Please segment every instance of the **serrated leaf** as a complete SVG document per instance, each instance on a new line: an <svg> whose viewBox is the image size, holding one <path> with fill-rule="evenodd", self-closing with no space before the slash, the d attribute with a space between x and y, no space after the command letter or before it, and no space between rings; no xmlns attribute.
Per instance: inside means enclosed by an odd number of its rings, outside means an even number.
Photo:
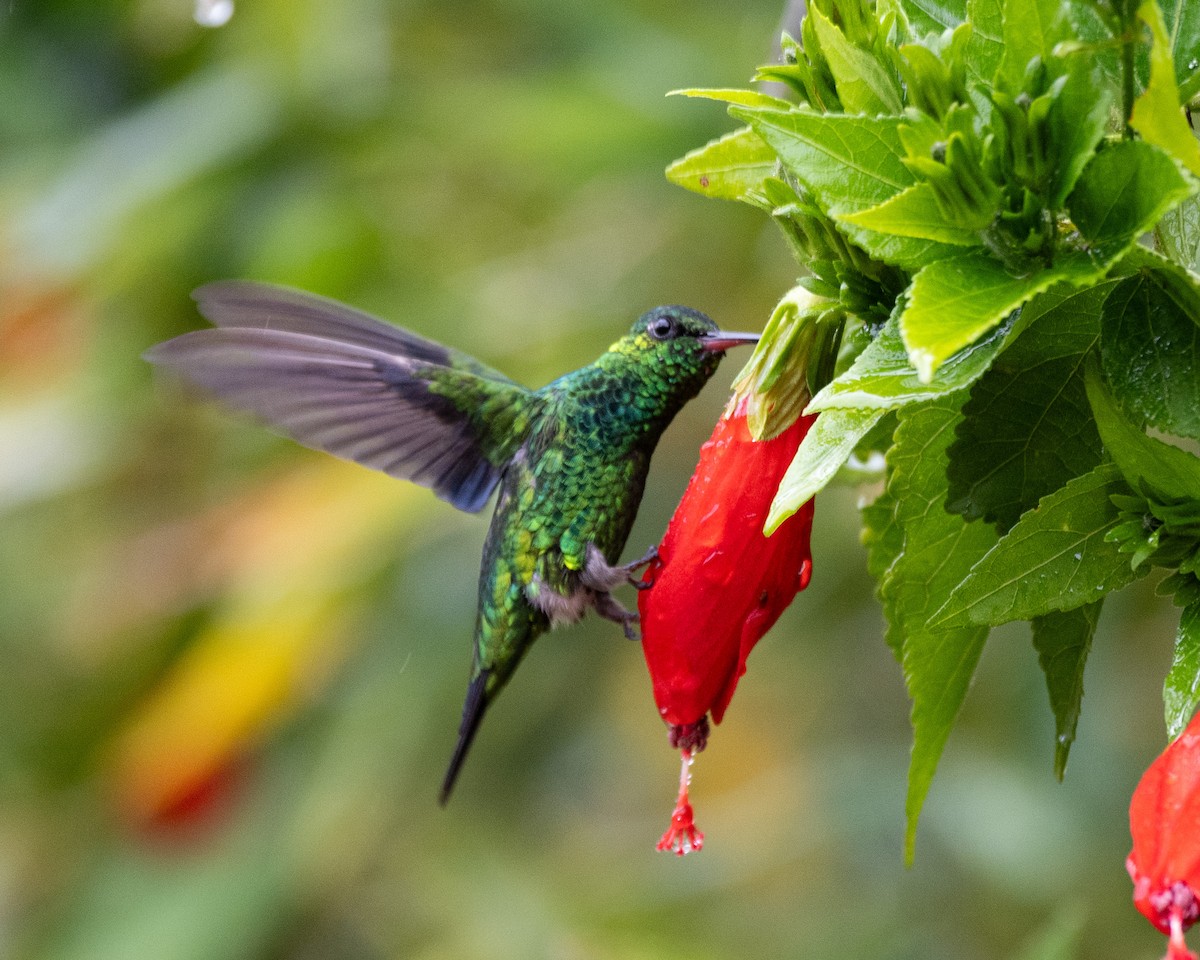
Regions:
<svg viewBox="0 0 1200 960"><path fill-rule="evenodd" d="M1090 413L1083 378L1085 359L1100 340L1099 310L1115 284L1111 282L1074 294L1047 312L1022 333L972 389L956 439L949 449L949 494L947 508L971 520L981 518L1006 531L1041 498L1094 467L1101 458L1101 442Z"/></svg>
<svg viewBox="0 0 1200 960"><path fill-rule="evenodd" d="M968 0L967 11L972 30L967 47L966 71L981 83L990 87L1003 57L1004 47L1003 7L1001 0Z"/></svg>
<svg viewBox="0 0 1200 960"><path fill-rule="evenodd" d="M889 574L890 570L903 551L904 533L896 518L897 503L894 497L885 489L874 501L861 510L862 524L861 540L867 550L867 572L877 583L876 594L882 603L882 586ZM888 621L885 640L898 662L902 661L903 637L899 630L899 626Z"/></svg>
<svg viewBox="0 0 1200 960"><path fill-rule="evenodd" d="M1123 587L1147 571L1134 572L1117 544L1107 541L1105 536L1121 519L1109 496L1129 492L1117 466L1106 462L1042 499L1037 508L1026 513L954 590L935 616L936 623L948 626L964 624L996 625L1076 608L1100 599L1111 591Z"/></svg>
<svg viewBox="0 0 1200 960"><path fill-rule="evenodd" d="M1120 405L1132 414L1169 433L1200 440L1200 298L1155 271L1142 271L1123 281L1115 288L1102 311L1101 355L1105 377Z"/></svg>
<svg viewBox="0 0 1200 960"><path fill-rule="evenodd" d="M818 417L806 436L784 476L770 509L763 532L769 536L777 527L830 482L854 450L858 443L885 415L886 411L848 409L829 412Z"/></svg>
<svg viewBox="0 0 1200 960"><path fill-rule="evenodd" d="M998 324L1012 311L1039 293L1062 281L1078 286L1097 278L1103 271L1087 256L1077 252L1060 254L1053 266L1025 276L1012 276L998 260L982 252L971 252L931 263L917 274L912 284L908 307L900 319L900 330L911 361L922 381L929 381L942 363L955 353L977 340Z"/></svg>
<svg viewBox="0 0 1200 960"><path fill-rule="evenodd" d="M916 35L921 36L931 33L939 34L948 29L953 29L967 19L967 4L965 0L901 0L900 5Z"/></svg>
<svg viewBox="0 0 1200 960"><path fill-rule="evenodd" d="M1075 737L1082 699L1084 671L1103 601L1097 601L1069 611L1053 612L1034 618L1032 622L1032 638L1045 679L1056 728L1054 759L1055 776L1061 781L1064 775L1070 749Z"/></svg>
<svg viewBox="0 0 1200 960"><path fill-rule="evenodd" d="M1196 183L1186 180L1170 157L1156 146L1142 141L1123 140L1109 145L1098 151L1084 169L1067 200L1067 208L1073 221L1095 256L1109 263L1129 248L1141 234L1151 229L1165 212L1195 191Z"/></svg>
<svg viewBox="0 0 1200 960"><path fill-rule="evenodd" d="M838 97L846 112L872 115L884 113L897 114L904 108L897 80L872 53L852 44L837 26L825 17L817 6L812 6L807 15L816 32L820 47L835 81Z"/></svg>
<svg viewBox="0 0 1200 960"><path fill-rule="evenodd" d="M1194 174L1200 176L1200 144L1194 137L1182 110L1175 73L1175 64L1171 38L1156 0L1143 0L1138 9L1138 17L1150 28L1152 39L1150 51L1150 72L1148 84L1134 104L1128 123L1146 141L1159 147ZM1197 52L1193 47L1191 56L1194 60Z"/></svg>
<svg viewBox="0 0 1200 960"><path fill-rule="evenodd" d="M1161 4L1169 27L1174 60L1174 69L1181 100L1187 102L1200 93L1200 6L1192 0L1164 0Z"/></svg>
<svg viewBox="0 0 1200 960"><path fill-rule="evenodd" d="M1140 489L1143 482L1148 483L1155 491L1169 499L1200 501L1200 458L1172 445L1146 435L1142 429L1128 422L1101 380L1099 370L1091 364L1086 373L1087 394L1103 443L1130 487Z"/></svg>
<svg viewBox="0 0 1200 960"><path fill-rule="evenodd" d="M1122 75L1118 45L1112 42L1112 30L1104 15L1105 10L1090 3L1067 3L1065 7L1070 28L1076 42L1082 46L1076 48L1075 56L1087 58L1099 68L1107 84L1115 88L1120 87Z"/></svg>
<svg viewBox="0 0 1200 960"><path fill-rule="evenodd" d="M685 88L669 91L665 96L679 96L712 100L732 104L754 107L764 107L780 109L788 109L792 106L789 101L754 90L738 88Z"/></svg>
<svg viewBox="0 0 1200 960"><path fill-rule="evenodd" d="M708 197L746 202L765 208L769 206L762 194L762 181L776 173L777 161L773 150L748 127L727 134L684 156L666 168L667 179L673 183Z"/></svg>
<svg viewBox="0 0 1200 960"><path fill-rule="evenodd" d="M1200 603L1192 603L1183 609L1177 633L1172 664L1164 683L1164 713L1169 738L1173 740L1182 733L1200 703Z"/></svg>
<svg viewBox="0 0 1200 960"><path fill-rule="evenodd" d="M920 812L952 726L967 692L988 631L981 626L931 627L931 616L939 601L995 542L994 531L982 525L970 525L945 511L945 451L959 417L960 397L943 398L901 411L894 444L888 456L890 475L887 492L895 504L895 522L903 532L903 549L891 566L880 591L890 629L902 638L902 664L912 704L913 743L906 802L905 858L911 862Z"/></svg>
<svg viewBox="0 0 1200 960"><path fill-rule="evenodd" d="M982 376L1009 338L1014 326L1015 314L1009 317L974 344L957 353L941 366L929 382L922 382L911 364L899 333L899 306L881 330L843 374L828 384L811 401L806 412L825 411L850 407L859 408L894 409L966 388Z"/></svg>
<svg viewBox="0 0 1200 960"><path fill-rule="evenodd" d="M978 234L958 227L947 221L937 204L933 188L927 183L917 183L873 208L837 217L840 222L855 225L880 233L931 240L961 246L979 246L981 242Z"/></svg>
<svg viewBox="0 0 1200 960"><path fill-rule="evenodd" d="M1055 132L1058 160L1050 174L1047 188L1048 204L1052 210L1060 211L1106 132L1112 107L1112 89L1103 81L1098 67L1090 57L1078 56L1068 60L1068 77L1057 97L1053 102L1048 122Z"/></svg>
<svg viewBox="0 0 1200 960"><path fill-rule="evenodd" d="M997 85L1017 95L1021 90L1027 65L1036 56L1044 62L1049 61L1054 47L1063 37L1063 11L1059 0L1005 0L1002 12L1003 42L1004 48L996 78Z"/></svg>
<svg viewBox="0 0 1200 960"><path fill-rule="evenodd" d="M1200 273L1200 195L1194 195L1179 204L1163 216L1155 227L1155 237L1159 248L1165 256L1196 273Z"/></svg>
<svg viewBox="0 0 1200 960"><path fill-rule="evenodd" d="M915 183L913 175L901 160L906 154L900 140L899 127L909 122L900 117L872 117L832 114L820 114L804 109L788 111L731 107L730 113L748 123L772 147L785 167L806 187L824 213L835 218L878 205ZM955 252L955 247L925 240L881 234L847 223L844 228L848 237L877 259L912 270L934 259Z"/></svg>

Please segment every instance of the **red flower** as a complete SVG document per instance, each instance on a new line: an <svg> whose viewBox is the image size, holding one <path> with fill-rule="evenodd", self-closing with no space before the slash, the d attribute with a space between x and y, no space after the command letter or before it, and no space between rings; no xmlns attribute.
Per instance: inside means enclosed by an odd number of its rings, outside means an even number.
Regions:
<svg viewBox="0 0 1200 960"><path fill-rule="evenodd" d="M646 659L659 712L670 727L670 741L683 755L680 791L671 826L657 847L683 854L701 847L704 835L696 831L687 791L691 758L706 745L709 717L720 722L746 666L748 654L810 578L813 505L811 500L767 538L762 528L781 480L815 417L798 417L775 437L754 441L747 422L748 399L744 396L731 404L700 451L700 460L649 569L638 601Z"/></svg>
<svg viewBox="0 0 1200 960"><path fill-rule="evenodd" d="M1169 745L1147 770L1134 792L1130 808L1130 819L1133 848L1126 865L1134 884L1134 905L1161 931L1170 936L1167 960L1198 960L1184 943L1183 932L1200 917L1200 717L1198 713L1181 736Z"/></svg>
<svg viewBox="0 0 1200 960"><path fill-rule="evenodd" d="M782 478L815 417L800 417L773 439L753 441L746 420L746 399L741 400L719 420L710 439L701 447L700 460L645 578L650 585L638 597L643 637L643 649L652 679L654 696L663 719L674 728L673 739L683 737L708 714L719 723L745 669L748 653L811 578L810 534L814 509L811 500L767 538L762 527Z"/></svg>

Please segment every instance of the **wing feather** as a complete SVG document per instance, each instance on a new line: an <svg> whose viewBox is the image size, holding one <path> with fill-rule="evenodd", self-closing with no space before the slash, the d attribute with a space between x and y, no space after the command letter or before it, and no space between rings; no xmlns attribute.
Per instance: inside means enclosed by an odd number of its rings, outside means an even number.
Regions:
<svg viewBox="0 0 1200 960"><path fill-rule="evenodd" d="M152 348L146 355L151 362L175 370L187 381L256 416L301 443L423 485L461 509L472 512L483 508L520 437L504 435L485 412L526 403L529 392L465 355L323 298L259 284L224 282L203 287L195 293L203 311L218 328L189 333Z"/></svg>
<svg viewBox="0 0 1200 960"><path fill-rule="evenodd" d="M466 370L479 376L507 383L513 382L500 372L486 366L467 354L423 337L335 300L292 288L252 281L228 280L206 284L192 292L201 314L217 327L267 329L307 334L408 357L416 361Z"/></svg>

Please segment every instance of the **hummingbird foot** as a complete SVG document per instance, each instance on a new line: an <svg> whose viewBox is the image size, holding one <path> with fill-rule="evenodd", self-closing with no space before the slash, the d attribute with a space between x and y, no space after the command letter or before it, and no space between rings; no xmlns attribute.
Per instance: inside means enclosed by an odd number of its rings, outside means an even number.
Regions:
<svg viewBox="0 0 1200 960"><path fill-rule="evenodd" d="M597 592L595 596L595 609L601 617L620 624L627 639L638 643L641 639L640 634L634 625L639 623L639 615L627 609L608 592Z"/></svg>
<svg viewBox="0 0 1200 960"><path fill-rule="evenodd" d="M653 584L653 580L643 579L634 575L640 570L649 566L659 559L659 554L657 545L652 545L646 553L639 559L622 567L626 574L626 582L639 591L646 590Z"/></svg>
<svg viewBox="0 0 1200 960"><path fill-rule="evenodd" d="M635 572L653 562L657 557L657 547L653 547L641 558L628 564L618 565L610 565L600 550L593 544L589 542L585 556L585 562L579 581L585 586L597 592L606 592L623 583L629 583L637 587L641 582L634 577Z"/></svg>

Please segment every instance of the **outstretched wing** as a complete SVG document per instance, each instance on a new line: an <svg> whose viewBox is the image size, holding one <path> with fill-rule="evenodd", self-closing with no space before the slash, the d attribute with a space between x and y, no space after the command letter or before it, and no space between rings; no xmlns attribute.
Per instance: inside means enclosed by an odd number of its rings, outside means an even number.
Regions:
<svg viewBox="0 0 1200 960"><path fill-rule="evenodd" d="M152 348L145 355L150 362L174 369L186 380L255 415L301 443L426 486L458 508L471 512L481 510L523 437L531 393L466 355L333 301L294 290L250 282L220 282L199 288L194 294L202 312L217 328L186 334Z"/></svg>

